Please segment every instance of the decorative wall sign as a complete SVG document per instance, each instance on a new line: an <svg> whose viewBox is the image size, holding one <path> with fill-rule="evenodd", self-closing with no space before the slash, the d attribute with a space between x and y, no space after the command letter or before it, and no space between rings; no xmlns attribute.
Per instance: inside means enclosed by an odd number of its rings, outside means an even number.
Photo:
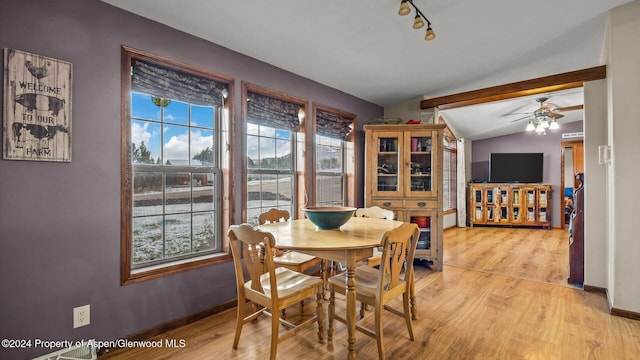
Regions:
<svg viewBox="0 0 640 360"><path fill-rule="evenodd" d="M12 49L4 49L4 107L3 152L4 159L67 162L71 162L71 103L72 63Z"/></svg>

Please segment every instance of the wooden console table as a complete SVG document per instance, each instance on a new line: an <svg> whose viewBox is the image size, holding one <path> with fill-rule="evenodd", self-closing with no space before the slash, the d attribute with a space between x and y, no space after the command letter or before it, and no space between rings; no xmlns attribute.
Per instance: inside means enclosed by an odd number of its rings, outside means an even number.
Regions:
<svg viewBox="0 0 640 360"><path fill-rule="evenodd" d="M551 216L552 202L552 184L526 183L469 183L468 188L468 215L470 226L477 225L529 226L535 226L551 228L552 220Z"/></svg>

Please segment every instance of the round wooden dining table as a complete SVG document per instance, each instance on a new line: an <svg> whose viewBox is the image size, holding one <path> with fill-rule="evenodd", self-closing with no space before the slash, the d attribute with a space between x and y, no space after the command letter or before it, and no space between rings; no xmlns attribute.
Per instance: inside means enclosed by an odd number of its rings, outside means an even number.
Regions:
<svg viewBox="0 0 640 360"><path fill-rule="evenodd" d="M346 282L346 306L348 327L348 359L356 359L355 343L356 323L356 283L355 274L356 262L373 256L373 248L380 246L381 237L386 231L395 229L404 223L399 221L369 218L354 217L338 229L332 230L319 230L309 219L303 219L260 225L259 229L272 233L276 241L276 247L280 249L293 250L329 260L337 261L346 264L347 271Z"/></svg>

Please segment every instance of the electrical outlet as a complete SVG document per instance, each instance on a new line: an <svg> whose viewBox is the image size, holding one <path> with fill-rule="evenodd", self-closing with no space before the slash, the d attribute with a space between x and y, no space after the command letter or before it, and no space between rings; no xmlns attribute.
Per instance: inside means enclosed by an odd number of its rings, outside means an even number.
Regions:
<svg viewBox="0 0 640 360"><path fill-rule="evenodd" d="M73 328L76 328L88 325L90 324L90 305L88 304L83 306L77 307L73 309Z"/></svg>

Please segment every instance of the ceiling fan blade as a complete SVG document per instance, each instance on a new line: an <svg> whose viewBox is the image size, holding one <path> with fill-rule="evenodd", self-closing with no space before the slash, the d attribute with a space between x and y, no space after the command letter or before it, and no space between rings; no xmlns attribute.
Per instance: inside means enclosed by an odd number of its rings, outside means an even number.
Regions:
<svg viewBox="0 0 640 360"><path fill-rule="evenodd" d="M510 122L515 122L527 119L531 117L532 115L530 114L524 117L513 120Z"/></svg>
<svg viewBox="0 0 640 360"><path fill-rule="evenodd" d="M531 112L510 112L512 113L507 113L500 115L504 117L505 116L520 115L531 114Z"/></svg>
<svg viewBox="0 0 640 360"><path fill-rule="evenodd" d="M564 115L553 112L552 111L549 115L549 117L556 119L558 119L564 117Z"/></svg>
<svg viewBox="0 0 640 360"><path fill-rule="evenodd" d="M577 105L564 107L560 108L556 108L554 111L568 111L579 110L584 108L584 106L582 103L581 105Z"/></svg>

